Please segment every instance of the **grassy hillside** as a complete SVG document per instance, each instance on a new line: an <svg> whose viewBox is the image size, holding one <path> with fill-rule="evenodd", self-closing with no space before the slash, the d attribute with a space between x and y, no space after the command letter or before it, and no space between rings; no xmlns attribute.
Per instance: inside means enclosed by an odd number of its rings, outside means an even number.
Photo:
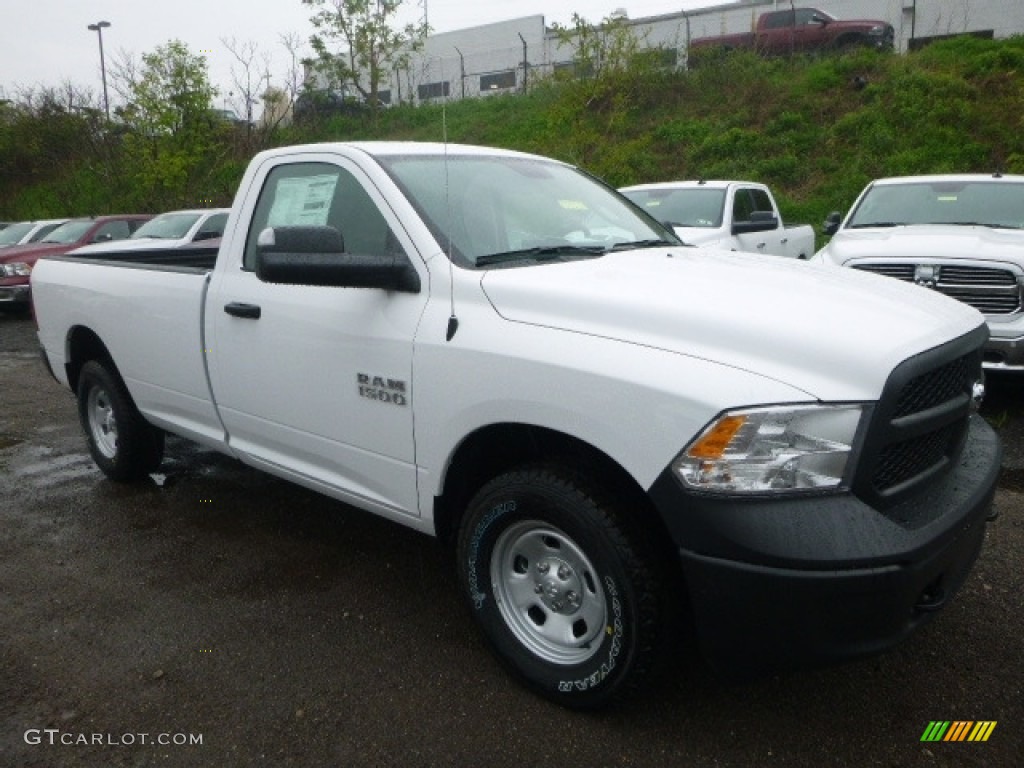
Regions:
<svg viewBox="0 0 1024 768"><path fill-rule="evenodd" d="M597 80L542 84L530 93L448 104L446 111L448 140L533 151L577 163L614 185L687 178L740 178L762 181L775 187L787 218L818 224L830 210L845 209L868 181L879 176L948 172L1024 172L1024 37L998 41L963 38L938 43L907 57L863 51L815 59L764 59L751 55L735 55L689 72L668 73L642 68ZM337 119L309 138L381 138L438 140L443 136L441 107L389 109L376 124Z"/></svg>
<svg viewBox="0 0 1024 768"><path fill-rule="evenodd" d="M314 125L293 126L270 136L234 136L223 132L204 137L202 151L167 153L143 169L130 153L141 141L107 134L69 146L39 144L80 134L74 125L58 131L59 123L77 120L71 113L47 117L47 130L0 120L0 218L79 214L125 209L153 210L228 202L250 155L265 146L306 141L365 139L442 140L445 122L449 141L506 147L545 154L576 163L614 185L685 178L741 178L767 182L775 188L787 219L818 225L829 211L847 208L864 184L878 176L959 171L1024 173L1024 37L992 42L967 37L938 43L906 57L857 50L840 56L767 60L739 53L688 72L667 72L642 64L595 79L537 83L526 93L425 107L398 106L372 118L337 117Z"/></svg>

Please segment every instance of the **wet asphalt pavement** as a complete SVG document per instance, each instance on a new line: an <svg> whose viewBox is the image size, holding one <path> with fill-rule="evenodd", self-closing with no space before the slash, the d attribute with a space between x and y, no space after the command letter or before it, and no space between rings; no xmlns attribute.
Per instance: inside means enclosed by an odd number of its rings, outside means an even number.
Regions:
<svg viewBox="0 0 1024 768"><path fill-rule="evenodd" d="M894 651L869 660L740 685L718 683L694 655L684 652L648 694L610 712L572 713L533 696L509 679L484 646L456 593L451 563L435 541L175 440L160 473L145 485L122 487L105 480L87 456L72 397L47 376L39 360L32 321L0 313L0 766L641 766L1020 766L1024 746L1024 378L993 378L984 412L1002 433L1006 448L1002 485L981 558L958 598L927 626ZM932 720L997 721L985 743L922 743L921 735Z"/></svg>

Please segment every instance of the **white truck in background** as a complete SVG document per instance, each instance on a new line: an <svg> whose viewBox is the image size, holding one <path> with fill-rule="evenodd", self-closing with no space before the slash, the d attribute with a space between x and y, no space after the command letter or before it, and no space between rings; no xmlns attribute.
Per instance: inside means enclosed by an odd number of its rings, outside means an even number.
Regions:
<svg viewBox="0 0 1024 768"><path fill-rule="evenodd" d="M618 190L663 224L670 226L686 244L723 250L748 252L804 259L810 258L815 252L815 236L811 225L785 226L773 194L766 185L747 181L701 180L655 183L626 187Z"/></svg>
<svg viewBox="0 0 1024 768"><path fill-rule="evenodd" d="M115 481L140 480L159 466L167 431L450 543L465 604L496 654L527 686L569 707L597 707L629 691L650 674L665 640L674 612L686 610L707 659L730 676L826 662L879 650L898 642L950 601L980 552L1000 467L1000 441L972 406L981 393L980 354L987 332L979 312L941 295L870 275L837 272L792 260L691 248L612 190L567 164L517 152L452 145L371 142L284 147L256 155L242 180L219 249L43 258L32 274L35 313L46 361L57 380L75 393L90 452L101 470Z"/></svg>
<svg viewBox="0 0 1024 768"><path fill-rule="evenodd" d="M815 261L884 275L942 293L983 312L991 334L984 351L983 365L990 370L1024 371L1024 176L997 174L958 174L884 178L871 182L861 193L844 219L840 211L830 213L823 230L832 240L814 256Z"/></svg>
<svg viewBox="0 0 1024 768"><path fill-rule="evenodd" d="M155 216L140 227L126 239L83 246L69 253L74 255L109 254L178 248L221 238L230 210L226 208L212 208L169 211Z"/></svg>

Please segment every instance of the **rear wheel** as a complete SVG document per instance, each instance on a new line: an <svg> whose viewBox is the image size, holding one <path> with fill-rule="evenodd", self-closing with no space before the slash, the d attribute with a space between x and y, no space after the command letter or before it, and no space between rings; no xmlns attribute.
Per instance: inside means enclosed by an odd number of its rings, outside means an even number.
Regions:
<svg viewBox="0 0 1024 768"><path fill-rule="evenodd" d="M79 376L77 395L80 420L88 442L90 452L97 465L110 479L121 482L129 482L140 479L156 469L162 461L164 445L163 433L146 422L137 409L120 377L100 362L90 361L83 366Z"/></svg>
<svg viewBox="0 0 1024 768"><path fill-rule="evenodd" d="M498 656L528 686L566 706L581 708L601 706L638 686L652 664L661 624L658 580L654 577L653 559L640 531L615 498L581 475L558 467L540 467L507 473L492 480L472 500L460 529L457 552L460 581L475 618Z"/></svg>

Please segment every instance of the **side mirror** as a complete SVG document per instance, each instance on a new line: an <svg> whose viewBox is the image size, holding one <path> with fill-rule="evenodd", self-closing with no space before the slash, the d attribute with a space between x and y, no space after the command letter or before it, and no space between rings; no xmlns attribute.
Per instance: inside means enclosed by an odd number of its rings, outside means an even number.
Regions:
<svg viewBox="0 0 1024 768"><path fill-rule="evenodd" d="M770 211L756 211L751 213L749 221L734 221L731 230L732 234L746 234L773 230L778 228L779 222L777 217Z"/></svg>
<svg viewBox="0 0 1024 768"><path fill-rule="evenodd" d="M374 288L414 293L421 291L419 275L403 255L355 254L345 253L342 235L335 228L328 226L267 227L258 237L255 273L260 280L270 283L335 287Z"/></svg>
<svg viewBox="0 0 1024 768"><path fill-rule="evenodd" d="M823 234L830 236L834 235L837 232L842 220L842 214L838 211L832 211L826 218L822 228Z"/></svg>

